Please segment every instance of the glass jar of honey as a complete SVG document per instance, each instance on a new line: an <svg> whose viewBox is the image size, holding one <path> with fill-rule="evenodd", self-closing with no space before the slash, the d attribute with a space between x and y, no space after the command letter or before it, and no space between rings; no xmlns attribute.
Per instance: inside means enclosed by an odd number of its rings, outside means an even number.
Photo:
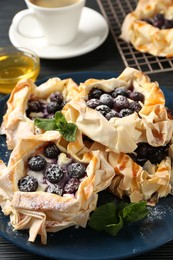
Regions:
<svg viewBox="0 0 173 260"><path fill-rule="evenodd" d="M38 56L32 51L28 49L23 48L7 47L0 47L0 93L6 94L11 93L12 89L14 88L18 81L22 79L29 78L35 81L40 71L40 60Z"/></svg>

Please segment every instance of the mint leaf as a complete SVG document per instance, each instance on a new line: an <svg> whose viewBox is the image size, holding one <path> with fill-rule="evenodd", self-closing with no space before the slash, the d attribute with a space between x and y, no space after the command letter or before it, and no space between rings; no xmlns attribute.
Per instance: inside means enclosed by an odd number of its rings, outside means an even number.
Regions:
<svg viewBox="0 0 173 260"><path fill-rule="evenodd" d="M114 224L117 219L116 208L114 203L112 202L105 204L96 209L91 216L90 221L89 219L88 225L94 229L100 231L105 229L107 225L112 224Z"/></svg>
<svg viewBox="0 0 173 260"><path fill-rule="evenodd" d="M58 112L55 113L55 117L52 119L45 119L37 118L34 120L34 124L41 129L48 131L51 130L55 130L59 131L62 136L68 141L71 142L75 141L76 137L77 127L76 125L72 123L68 123L62 113L58 111Z"/></svg>
<svg viewBox="0 0 173 260"><path fill-rule="evenodd" d="M54 116L57 123L57 124L61 123L65 123L64 124L68 123L62 113L63 112L58 111L54 114L56 115Z"/></svg>
<svg viewBox="0 0 173 260"><path fill-rule="evenodd" d="M123 220L120 216L119 221L118 223L106 225L106 227L104 229L107 233L113 236L116 236L118 233L123 227Z"/></svg>
<svg viewBox="0 0 173 260"><path fill-rule="evenodd" d="M133 222L143 219L148 213L149 212L147 208L146 207L146 202L142 201L141 202L135 203L131 203L127 205L124 208L121 213L122 216L124 220L128 221L129 222Z"/></svg>
<svg viewBox="0 0 173 260"><path fill-rule="evenodd" d="M61 134L67 141L71 142L75 141L76 137L77 126L76 125L72 123L67 123L69 124L64 127L59 128L59 131Z"/></svg>
<svg viewBox="0 0 173 260"><path fill-rule="evenodd" d="M149 212L146 206L146 202L141 201L143 202L133 203L121 203L117 205L114 204L116 203L110 202L99 207L93 212L88 223L89 226L94 229L98 231L105 231L111 235L116 236L121 229L122 229L125 224L137 221L143 219L148 213Z"/></svg>
<svg viewBox="0 0 173 260"><path fill-rule="evenodd" d="M55 119L45 119L37 118L34 120L34 124L41 129L48 131L51 130L56 130L56 123Z"/></svg>

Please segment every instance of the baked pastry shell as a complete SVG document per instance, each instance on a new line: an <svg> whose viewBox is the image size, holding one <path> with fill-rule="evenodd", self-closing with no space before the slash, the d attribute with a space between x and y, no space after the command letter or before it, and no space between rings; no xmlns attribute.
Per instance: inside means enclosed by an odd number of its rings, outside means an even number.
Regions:
<svg viewBox="0 0 173 260"><path fill-rule="evenodd" d="M30 99L35 100L41 100L39 99L45 100L53 93L57 92L61 92L64 99L67 102L77 96L79 90L77 84L70 78L62 80L59 78L51 78L45 82L38 87L29 79L22 80L18 82L16 86L13 90L7 102L7 110L3 118L3 121L0 130L0 134L6 134L6 141L8 149L12 150L18 142L20 138L42 133L44 132L37 128L34 124L33 120L27 117L26 112L27 108L27 104Z"/></svg>
<svg viewBox="0 0 173 260"><path fill-rule="evenodd" d="M166 57L168 58L173 57L173 44L172 46L173 38L173 28L167 29L161 29L157 28L141 19L153 18L155 15L159 13L163 13L166 18L172 20L173 18L173 0L163 0L165 1L157 0L139 0L136 9L132 12L127 15L124 20L121 29L121 33L120 38L127 42L132 44L137 51L144 53L148 53L154 56Z"/></svg>
<svg viewBox="0 0 173 260"><path fill-rule="evenodd" d="M89 79L79 86L80 90L79 95L76 99L71 100L68 104L65 105L62 111L68 121L75 123L80 131L93 140L107 147L107 149L119 153L119 152L128 153L135 150L138 142L147 142L153 146L160 146L169 142L172 136L173 128L172 120L170 119L165 106L165 100L164 95L157 82L152 82L144 73L132 68L126 68L117 78L113 78L106 80ZM134 90L141 92L145 98L144 104L142 104L142 109L137 113L135 112L128 116L121 118L114 117L109 121L99 112L87 106L86 101L88 99L88 95L91 89L95 88L99 88L109 93L119 86L127 87L134 86Z"/></svg>
<svg viewBox="0 0 173 260"><path fill-rule="evenodd" d="M10 215L10 222L15 230L25 229L29 229L29 241L34 242L38 234L41 236L42 243L47 243L47 232L56 232L67 227L76 225L78 226L85 227L89 218L89 215L96 207L98 196L98 192L107 188L110 184L115 173L111 165L107 161L107 154L98 150L90 151L86 149L79 153L77 152L79 147L82 147L83 143L77 142L82 138L77 138L75 143L69 143L65 142L57 131L50 131L41 135L33 136L20 140L18 144L12 152L9 162L7 167L1 160L0 165L0 204L5 215ZM77 160L88 165L86 169L87 176L83 178L79 186L78 191L74 194L66 194L65 196L61 196L43 191L27 192L21 192L18 188L18 182L22 177L26 176L26 160L47 142L54 142L62 152L67 153ZM78 145L78 148L74 148Z"/></svg>

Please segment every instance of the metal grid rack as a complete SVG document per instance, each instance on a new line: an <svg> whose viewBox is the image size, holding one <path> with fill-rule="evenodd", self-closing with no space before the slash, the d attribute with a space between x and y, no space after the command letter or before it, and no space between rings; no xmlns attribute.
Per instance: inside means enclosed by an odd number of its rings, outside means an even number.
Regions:
<svg viewBox="0 0 173 260"><path fill-rule="evenodd" d="M146 74L157 73L168 71L173 71L173 58L169 59L164 57L155 57L149 54L141 53L133 48L133 46L129 43L124 42L119 36L121 32L121 26L124 19L126 15L134 10L137 4L137 0L97 0L97 2L103 15L106 19L109 25L111 33L119 51L125 66L133 67L146 73Z"/></svg>

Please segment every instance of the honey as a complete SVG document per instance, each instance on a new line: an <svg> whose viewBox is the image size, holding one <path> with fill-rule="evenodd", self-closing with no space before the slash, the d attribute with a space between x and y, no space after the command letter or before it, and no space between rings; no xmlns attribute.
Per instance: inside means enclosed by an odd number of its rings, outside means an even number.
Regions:
<svg viewBox="0 0 173 260"><path fill-rule="evenodd" d="M8 49L0 48L0 93L6 94L11 93L12 89L14 88L18 81L22 79L29 78L35 81L40 71L40 67L39 58L34 54L30 51L22 49L15 49L11 50L10 48Z"/></svg>

